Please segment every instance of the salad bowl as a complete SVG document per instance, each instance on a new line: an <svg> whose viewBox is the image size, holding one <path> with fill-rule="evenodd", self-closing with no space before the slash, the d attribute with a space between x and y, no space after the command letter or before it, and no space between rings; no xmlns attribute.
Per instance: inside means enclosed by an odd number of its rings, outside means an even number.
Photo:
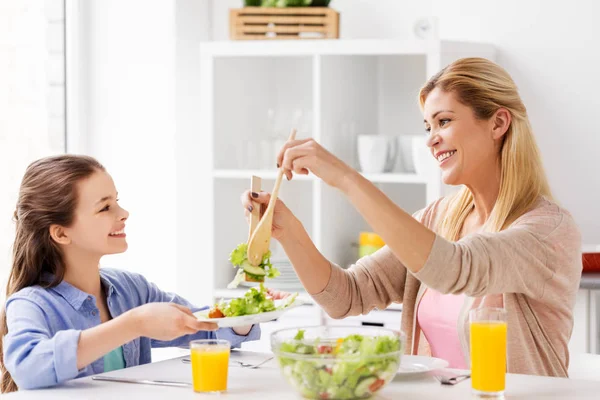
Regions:
<svg viewBox="0 0 600 400"><path fill-rule="evenodd" d="M368 399L385 386L394 378L399 367L406 340L404 334L398 331L377 327L337 326L316 326L312 327L288 328L276 331L271 334L271 348L286 381L303 396L310 399Z"/></svg>

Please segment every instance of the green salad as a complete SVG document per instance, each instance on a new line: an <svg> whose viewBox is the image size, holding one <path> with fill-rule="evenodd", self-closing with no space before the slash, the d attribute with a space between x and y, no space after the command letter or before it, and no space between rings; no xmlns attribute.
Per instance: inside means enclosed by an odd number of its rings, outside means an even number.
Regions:
<svg viewBox="0 0 600 400"><path fill-rule="evenodd" d="M275 351L284 375L290 384L296 388L303 396L313 399L361 399L370 397L393 378L398 370L402 344L399 337L391 335L385 336L371 336L354 334L338 339L317 339L309 342L304 339L304 330L299 330L295 338L281 343Z"/></svg>
<svg viewBox="0 0 600 400"><path fill-rule="evenodd" d="M250 263L247 256L248 243L242 243L235 248L230 254L229 260L233 266L239 268L237 273L232 282L228 286L228 288L235 288L247 277L256 282L263 282L266 277L272 279L280 275L280 272L272 266L270 259L271 255L270 251L264 254L259 265L255 266Z"/></svg>
<svg viewBox="0 0 600 400"><path fill-rule="evenodd" d="M226 317L234 317L246 315L257 314L284 309L292 304L295 300L298 294L297 292L285 298L280 305L276 306L275 301L267 296L268 294L266 289L262 283L257 287L250 288L242 297L233 299L228 302L222 300L216 304L214 309L218 310Z"/></svg>

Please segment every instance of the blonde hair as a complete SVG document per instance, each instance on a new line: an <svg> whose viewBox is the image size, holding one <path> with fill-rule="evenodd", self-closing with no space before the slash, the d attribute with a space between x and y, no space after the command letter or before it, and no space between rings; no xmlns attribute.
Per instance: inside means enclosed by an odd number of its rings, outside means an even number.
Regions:
<svg viewBox="0 0 600 400"><path fill-rule="evenodd" d="M490 232L498 232L505 229L518 218L532 208L541 195L551 199L551 193L525 107L518 93L517 87L511 77L503 68L484 58L463 58L452 63L433 76L421 89L419 95L419 102L422 109L428 96L436 87L445 92L454 94L461 103L470 107L477 118L482 120L491 118L498 109L505 108L510 112L512 120L502 142L500 153L500 163L501 173L499 194L493 209L483 229ZM473 205L473 195L467 187L463 187L455 194L449 197L444 218L439 221L437 229L439 234L449 240L458 240L463 224Z"/></svg>

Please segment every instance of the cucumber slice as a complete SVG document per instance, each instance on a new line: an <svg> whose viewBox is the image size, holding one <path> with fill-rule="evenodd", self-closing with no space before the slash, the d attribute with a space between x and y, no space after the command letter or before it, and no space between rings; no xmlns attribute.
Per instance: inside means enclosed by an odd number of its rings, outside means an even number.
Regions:
<svg viewBox="0 0 600 400"><path fill-rule="evenodd" d="M354 392L355 396L360 397L370 394L370 392L369 387L378 380L377 379L376 377L367 377L359 382L356 387Z"/></svg>
<svg viewBox="0 0 600 400"><path fill-rule="evenodd" d="M251 265L248 261L244 261L241 265L241 268L246 272L252 275L261 277L266 275L266 271L262 268L255 266Z"/></svg>

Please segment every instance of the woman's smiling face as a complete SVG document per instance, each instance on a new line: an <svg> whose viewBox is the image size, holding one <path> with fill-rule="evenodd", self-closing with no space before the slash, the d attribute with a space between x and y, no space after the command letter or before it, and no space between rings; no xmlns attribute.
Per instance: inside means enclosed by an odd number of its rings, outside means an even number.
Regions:
<svg viewBox="0 0 600 400"><path fill-rule="evenodd" d="M427 145L442 171L442 179L444 183L450 185L471 184L489 171L493 171L496 165L499 152L499 145L493 134L494 118L487 120L477 119L472 109L458 101L453 93L444 91L435 87L427 97L423 107L424 122L428 135Z"/></svg>

